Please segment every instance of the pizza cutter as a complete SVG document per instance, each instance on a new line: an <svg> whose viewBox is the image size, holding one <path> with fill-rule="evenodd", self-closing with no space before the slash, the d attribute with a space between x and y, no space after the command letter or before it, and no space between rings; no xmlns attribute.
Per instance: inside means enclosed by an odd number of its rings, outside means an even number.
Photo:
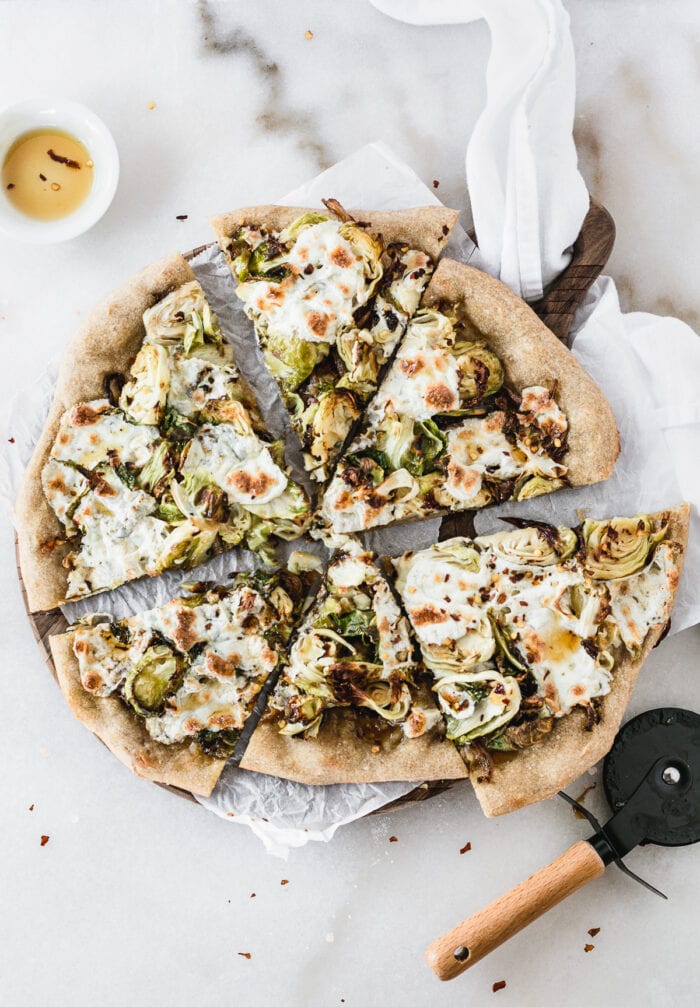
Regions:
<svg viewBox="0 0 700 1007"><path fill-rule="evenodd" d="M623 857L638 845L680 846L700 842L700 715L683 709L659 708L642 713L623 726L603 764L604 793L615 814L602 827L592 814L564 793L559 794L583 813L597 831L586 840L578 841L560 857L435 941L426 951L426 960L442 981L456 977L585 884L602 874L611 862L663 898L667 897L633 874L622 862Z"/></svg>

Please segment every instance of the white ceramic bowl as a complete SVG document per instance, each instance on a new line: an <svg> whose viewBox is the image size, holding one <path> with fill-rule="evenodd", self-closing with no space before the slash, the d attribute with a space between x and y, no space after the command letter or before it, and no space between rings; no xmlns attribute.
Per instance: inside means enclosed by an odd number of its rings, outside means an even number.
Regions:
<svg viewBox="0 0 700 1007"><path fill-rule="evenodd" d="M9 200L4 190L0 189L0 230L13 238L32 243L41 244L64 241L84 233L102 217L112 202L119 178L119 158L114 140L104 123L89 109L75 102L41 98L27 100L9 107L0 112L0 166L3 162L9 149L17 138L26 132L46 127L64 131L76 136L86 147L94 163L92 186L84 202L73 212L59 219L46 221L33 219L17 210Z"/></svg>

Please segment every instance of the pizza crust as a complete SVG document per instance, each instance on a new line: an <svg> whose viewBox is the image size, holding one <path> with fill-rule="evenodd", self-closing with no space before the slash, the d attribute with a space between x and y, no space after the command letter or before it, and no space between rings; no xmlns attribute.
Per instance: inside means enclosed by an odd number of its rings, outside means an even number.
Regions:
<svg viewBox="0 0 700 1007"><path fill-rule="evenodd" d="M280 734L275 724L269 721L260 722L252 736L240 764L242 768L307 784L318 785L345 783L375 783L391 781L415 781L461 779L468 777L468 771L457 750L440 732L432 731L416 739L402 739L393 748L372 753L373 742L358 736L356 729L356 713L349 708L335 708L326 712L317 738L291 737ZM424 684L419 691L421 705L434 705L430 690Z"/></svg>
<svg viewBox="0 0 700 1007"><path fill-rule="evenodd" d="M635 659L628 655L622 659L613 672L612 688L601 704L602 720L590 731L585 730L585 713L577 709L555 724L550 735L531 747L512 754L496 755L491 780L480 784L473 776L471 781L483 811L489 817L505 814L554 795L590 768L610 750L631 697L638 674L648 655L664 632L664 625L652 627L645 641L639 657ZM685 504L670 511L669 531L666 541L674 541L683 547L678 562L680 574L688 536L690 513L689 505ZM677 585L672 597L671 610L677 593Z"/></svg>
<svg viewBox="0 0 700 1007"><path fill-rule="evenodd" d="M372 232L382 237L385 243L402 242L429 255L436 262L459 216L459 212L442 206L425 206L405 210L383 211L349 210L350 215L358 222L367 223ZM232 211L210 219L221 249L225 249L227 241L238 228L245 225L256 225L275 232L282 230L302 215L309 212L327 212L330 218L334 215L320 207L305 208L270 205L260 205Z"/></svg>
<svg viewBox="0 0 700 1007"><path fill-rule="evenodd" d="M208 796L212 791L226 763L226 759L215 759L204 754L196 743L182 743L166 746L154 741L148 733L141 719L130 711L118 697L97 697L85 690L80 679L79 666L73 651L74 631L49 638L51 650L60 688L75 717L97 736L116 757L137 775L145 779L181 788L202 796Z"/></svg>
<svg viewBox="0 0 700 1007"><path fill-rule="evenodd" d="M127 373L145 337L142 314L175 287L196 278L185 259L176 253L147 266L91 311L64 353L53 400L47 420L26 471L15 508L20 564L30 612L53 609L65 601L68 573L61 563L71 547L66 545L51 546L52 541L63 538L64 529L48 503L41 484L41 472L50 454L63 413L76 403L104 397L103 380L108 373Z"/></svg>
<svg viewBox="0 0 700 1007"><path fill-rule="evenodd" d="M571 485L585 485L605 480L611 475L620 449L619 436L612 409L601 391L570 352L524 302L499 281L477 269L449 259L442 259L429 283L421 303L426 307L437 306L443 301L461 305L467 317L503 363L507 385L517 390L534 385L552 386L557 382L557 402L566 415L569 423L568 450L564 460Z"/></svg>

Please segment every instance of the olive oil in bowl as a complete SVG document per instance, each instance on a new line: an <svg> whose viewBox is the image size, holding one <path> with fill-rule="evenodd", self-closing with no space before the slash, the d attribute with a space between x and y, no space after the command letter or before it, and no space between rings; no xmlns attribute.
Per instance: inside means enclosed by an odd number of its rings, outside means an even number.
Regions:
<svg viewBox="0 0 700 1007"><path fill-rule="evenodd" d="M48 127L25 132L16 139L6 154L2 169L2 184L6 196L18 211L36 220L50 221L69 216L84 203L91 190L93 182L93 161L84 144L70 133Z"/></svg>

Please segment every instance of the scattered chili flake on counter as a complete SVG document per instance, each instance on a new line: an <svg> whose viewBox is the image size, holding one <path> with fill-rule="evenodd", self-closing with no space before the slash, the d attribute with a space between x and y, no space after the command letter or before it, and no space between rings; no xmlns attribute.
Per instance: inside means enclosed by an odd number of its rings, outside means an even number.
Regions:
<svg viewBox="0 0 700 1007"><path fill-rule="evenodd" d="M596 783L594 782L584 788L582 792L574 799L580 804L584 803L587 794L596 787ZM586 817L576 808L572 808L573 813L578 818L583 819Z"/></svg>
<svg viewBox="0 0 700 1007"><path fill-rule="evenodd" d="M389 837L389 842L396 842L398 841L398 837L394 835L393 835Z"/></svg>
<svg viewBox="0 0 700 1007"><path fill-rule="evenodd" d="M311 30L307 30L305 33L305 39L310 40L314 38L314 34Z"/></svg>
<svg viewBox="0 0 700 1007"><path fill-rule="evenodd" d="M280 883L283 887L284 886L290 883L288 879L282 879Z"/></svg>
<svg viewBox="0 0 700 1007"><path fill-rule="evenodd" d="M440 183L439 180L435 179L433 179L432 186L433 184L433 188L437 189L438 188Z"/></svg>
<svg viewBox="0 0 700 1007"><path fill-rule="evenodd" d="M42 835L40 839L40 845L43 847L47 844L49 840L49 836L47 835Z"/></svg>
<svg viewBox="0 0 700 1007"><path fill-rule="evenodd" d="M506 980L501 980L494 983L492 987L493 992L497 992L506 987Z"/></svg>
<svg viewBox="0 0 700 1007"><path fill-rule="evenodd" d="M584 951L587 953L593 950L594 949L594 945L592 944L588 944L588 943L584 945Z"/></svg>
<svg viewBox="0 0 700 1007"><path fill-rule="evenodd" d="M590 928L587 932L591 937L595 937L599 933L601 928L597 927L592 927L594 928Z"/></svg>
<svg viewBox="0 0 700 1007"><path fill-rule="evenodd" d="M156 104L154 101L150 101L147 106L148 110L153 110L156 108Z"/></svg>
<svg viewBox="0 0 700 1007"><path fill-rule="evenodd" d="M459 852L461 854L471 851L471 843L467 842L464 847L461 848Z"/></svg>
<svg viewBox="0 0 700 1007"><path fill-rule="evenodd" d="M254 892L252 893L251 893L249 897L252 898L256 897L256 893Z"/></svg>
<svg viewBox="0 0 700 1007"><path fill-rule="evenodd" d="M15 439L14 437L10 437L8 440L8 443L13 444L15 443Z"/></svg>
<svg viewBox="0 0 700 1007"><path fill-rule="evenodd" d="M243 957L248 960L250 960L252 956L250 952L238 952L237 954L242 957Z"/></svg>
<svg viewBox="0 0 700 1007"><path fill-rule="evenodd" d="M180 215L176 215L176 219L180 221L188 219L188 215L186 214L182 214Z"/></svg>
<svg viewBox="0 0 700 1007"><path fill-rule="evenodd" d="M33 811L35 806L33 802L29 807L28 809L30 812Z"/></svg>

